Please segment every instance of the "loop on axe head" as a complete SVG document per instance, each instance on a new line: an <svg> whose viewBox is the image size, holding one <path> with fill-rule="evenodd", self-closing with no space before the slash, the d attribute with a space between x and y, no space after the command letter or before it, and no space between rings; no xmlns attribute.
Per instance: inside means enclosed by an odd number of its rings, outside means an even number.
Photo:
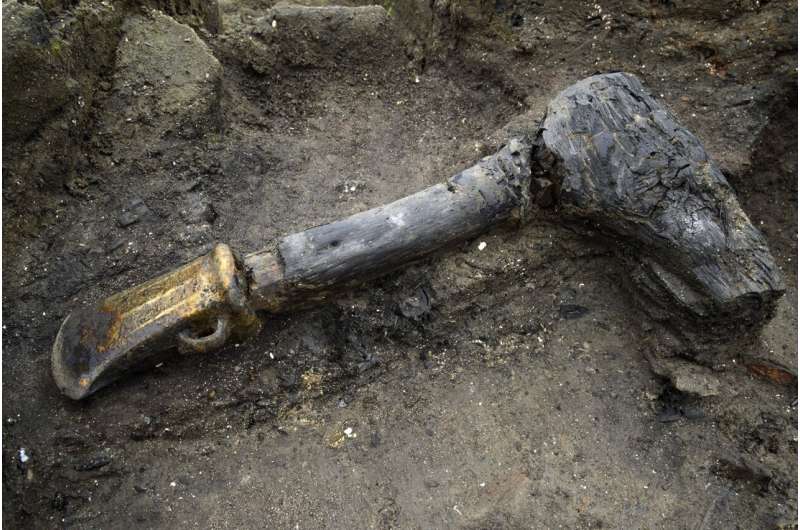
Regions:
<svg viewBox="0 0 800 530"><path fill-rule="evenodd" d="M179 343L179 350L183 353L204 353L218 349L225 343L230 336L231 330L231 317L227 314L221 314L216 318L214 330L211 334L200 336L191 336L194 334L188 330L184 330L178 335Z"/></svg>

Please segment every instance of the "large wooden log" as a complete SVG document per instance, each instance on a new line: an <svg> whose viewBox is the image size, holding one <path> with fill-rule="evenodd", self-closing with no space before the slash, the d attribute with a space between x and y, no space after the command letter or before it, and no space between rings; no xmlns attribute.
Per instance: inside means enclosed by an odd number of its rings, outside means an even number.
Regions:
<svg viewBox="0 0 800 530"><path fill-rule="evenodd" d="M562 91L550 104L534 145L534 176L552 182L557 210L567 219L580 221L612 239L620 255L630 264L631 275L651 314L661 318L689 317L703 332L725 334L757 324L770 317L785 285L765 240L741 208L728 181L695 136L678 122L676 117L649 94L636 77L621 73L591 76Z"/></svg>

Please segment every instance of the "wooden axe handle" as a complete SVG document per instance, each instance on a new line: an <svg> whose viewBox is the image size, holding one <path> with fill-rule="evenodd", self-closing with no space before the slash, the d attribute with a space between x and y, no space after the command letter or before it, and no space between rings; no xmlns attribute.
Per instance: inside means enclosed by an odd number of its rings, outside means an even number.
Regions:
<svg viewBox="0 0 800 530"><path fill-rule="evenodd" d="M530 203L530 143L524 139L512 139L495 154L487 157L446 181L391 203L327 224L284 237L275 247L248 255L244 259L250 287L250 303L255 309L278 312L308 305L325 298L332 293L380 276L443 248L475 236L504 221L523 218Z"/></svg>

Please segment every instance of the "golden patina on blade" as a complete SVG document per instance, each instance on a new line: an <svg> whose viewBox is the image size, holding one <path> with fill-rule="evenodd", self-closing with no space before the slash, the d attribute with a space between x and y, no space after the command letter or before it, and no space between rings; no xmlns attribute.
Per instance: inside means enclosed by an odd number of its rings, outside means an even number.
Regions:
<svg viewBox="0 0 800 530"><path fill-rule="evenodd" d="M214 348L230 336L246 337L258 329L259 321L247 301L246 282L234 254L227 245L219 244L210 252L177 269L142 284L109 297L94 306L74 311L65 319L56 338L52 354L52 369L55 381L64 394L74 399L81 399L118 378L124 372L153 358L156 354L177 349L201 352Z"/></svg>

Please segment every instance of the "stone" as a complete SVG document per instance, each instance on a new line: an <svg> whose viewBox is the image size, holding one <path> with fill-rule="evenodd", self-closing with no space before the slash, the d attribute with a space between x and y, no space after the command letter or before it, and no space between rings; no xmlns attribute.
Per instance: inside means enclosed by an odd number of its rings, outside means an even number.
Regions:
<svg viewBox="0 0 800 530"><path fill-rule="evenodd" d="M97 455L84 462L75 465L75 471L90 471L98 469L106 466L110 464L112 460L108 455Z"/></svg>
<svg viewBox="0 0 800 530"><path fill-rule="evenodd" d="M560 304L559 309L559 313L561 318L567 320L578 319L588 314L590 311L587 307L576 304L564 303L566 304Z"/></svg>
<svg viewBox="0 0 800 530"><path fill-rule="evenodd" d="M166 143L199 138L221 127L220 96L223 68L206 45L191 28L158 11L152 11L145 15L134 15L127 18L122 25L123 35L118 49L112 87L112 94L106 103L102 116L105 125L103 133L111 136L116 156L136 155L146 151L158 151Z"/></svg>
<svg viewBox="0 0 800 530"><path fill-rule="evenodd" d="M699 397L709 397L718 395L720 391L720 381L709 368L678 358L671 358L657 357L653 355L646 355L652 370L656 374L669 380L672 386L680 392Z"/></svg>
<svg viewBox="0 0 800 530"><path fill-rule="evenodd" d="M131 201L121 214L119 215L117 220L120 227L127 227L140 221L149 220L153 220L155 217L153 213L142 200L137 198Z"/></svg>
<svg viewBox="0 0 800 530"><path fill-rule="evenodd" d="M670 379L674 387L679 391L701 397L709 397L719 395L719 380L705 369L697 365L690 365L686 364L678 367L671 373Z"/></svg>

